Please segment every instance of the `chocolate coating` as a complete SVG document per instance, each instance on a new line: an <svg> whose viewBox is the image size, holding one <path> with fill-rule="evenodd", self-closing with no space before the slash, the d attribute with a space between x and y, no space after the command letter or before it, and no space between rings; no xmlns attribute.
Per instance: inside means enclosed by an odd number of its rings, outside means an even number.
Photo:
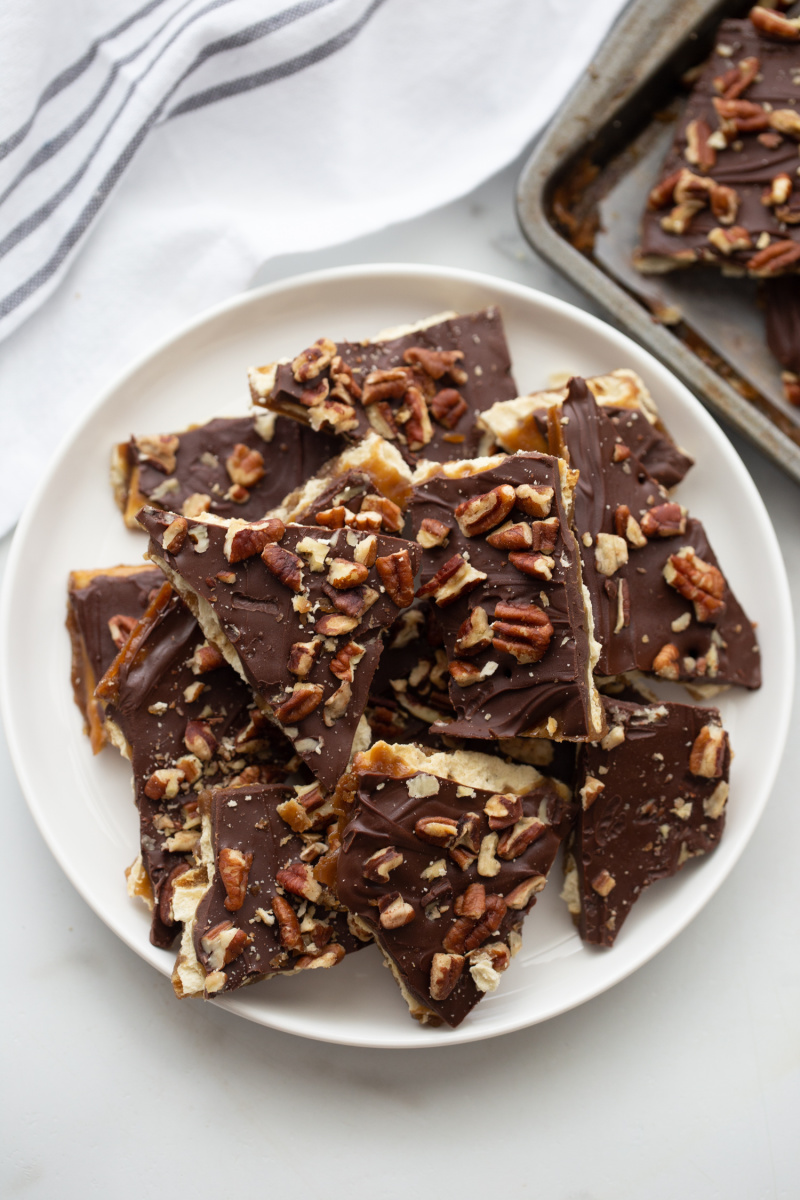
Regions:
<svg viewBox="0 0 800 1200"><path fill-rule="evenodd" d="M692 217L688 230L679 236L662 230L661 221L672 206L671 200L659 211L647 211L643 219L641 249L643 254L667 258L686 251L698 261L720 264L731 263L746 266L757 252L756 244L761 234L768 235L773 242L791 241L800 247L800 226L782 221L774 206L762 204L762 194L778 174L788 174L796 185L787 205L800 218L796 173L798 146L796 136L778 134L767 146L758 136L770 131L763 129L733 134L726 149L716 151L716 164L705 173L714 182L736 190L739 205L732 226L742 227L750 234L751 246L726 255L708 240L708 234L722 224L708 204ZM800 101L800 43L769 40L758 33L749 20L725 20L720 27L716 44L732 48L732 55L712 54L695 84L659 178L664 179L685 168L702 175L702 169L686 160L686 127L693 120L705 121L712 132L721 128L712 100L722 98L714 82L745 58L754 57L759 61L758 75L737 99L754 105L770 104L772 110L796 110ZM795 273L800 267L800 257L784 269Z"/></svg>
<svg viewBox="0 0 800 1200"><path fill-rule="evenodd" d="M375 566L370 568L361 591L337 592L327 583L327 569L311 571L308 558L303 558L302 583L310 612L297 612L293 603L298 594L272 574L258 555L230 564L223 551L228 526L211 522L197 526L207 532L208 546L200 552L190 535L176 554L163 550L162 537L174 516L145 508L139 519L151 537L148 556L164 567L183 590L188 603L198 607L199 620L212 635L211 622L216 617L249 682L271 716L298 682L319 686L322 690L317 706L304 718L288 721L281 726L307 765L326 788L333 788L347 766L355 732L367 701L370 683L383 647L378 633L393 622L400 610L385 589ZM288 668L293 645L312 641L323 615L340 613L365 587L371 589L376 599L345 635L320 638L314 663L300 681ZM333 532L314 526L289 525L279 544L281 549L293 554L306 538L329 545L327 564L335 557L354 562L354 548L371 536L344 528ZM338 651L350 641L364 648L364 654L354 671L351 697L342 716L330 728L325 722L325 704L342 685L330 666ZM408 549L412 573L416 570L419 548L394 538L377 536L377 559ZM219 581L219 574L235 576L233 582Z"/></svg>
<svg viewBox="0 0 800 1200"><path fill-rule="evenodd" d="M608 577L597 568L597 534L616 535L615 514L619 506L626 506L638 522L649 509L669 500L633 455L614 461L620 435L581 379L573 379L563 413L568 422L563 428L572 466L580 471L575 493L573 519L578 535L591 537L591 545L582 550L583 578L591 596L596 636L602 647L597 669L601 675L617 675L634 669L652 671L654 660L665 645L675 645L679 655L676 667L680 679L757 688L761 679L758 646L753 627L726 581L723 595L724 609L712 622L698 622L692 602L666 583L663 572L669 557L690 546L704 563L719 567L701 523L687 516L685 533L669 537L652 536L642 548L626 542L629 560ZM629 608L627 624L620 626L619 587L623 586Z"/></svg>
<svg viewBox="0 0 800 1200"><path fill-rule="evenodd" d="M355 381L361 388L369 373L407 367L403 354L413 348L438 351L460 351L464 356L457 365L467 373L466 383L457 382L449 372L434 381L423 371L416 371L417 381L430 397L443 389L455 389L463 399L467 409L454 424L440 422L432 413L432 437L422 448L411 452L402 421L389 426L377 414L377 406L364 407L358 398L350 398L355 411L353 426L344 433L349 440L358 440L372 427L397 445L412 463L417 457L438 461L472 457L477 451L479 437L474 428L475 414L498 400L511 399L518 393L511 374L511 363L499 309L491 307L477 313L457 316L401 336L380 341L358 343L342 342L336 344L336 352L352 370ZM297 383L290 363L278 366L276 383L266 405L278 412L285 412L301 420L308 420L309 411L302 398L306 389L330 378L330 367L324 370L309 383ZM388 401L395 421L404 404L400 397ZM254 402L261 402L254 392Z"/></svg>
<svg viewBox="0 0 800 1200"><path fill-rule="evenodd" d="M437 475L415 489L410 511L412 530L416 536L424 519L435 519L451 528L446 545L423 552L421 583L425 586L454 554L467 555L470 565L487 576L478 586L438 612L449 662L459 657L456 646L460 628L474 608L482 608L491 624L498 603L542 607L554 631L539 662L520 663L513 655L492 645L469 658L480 670L495 662L494 672L467 688L450 683L450 700L458 716L453 723L436 731L467 738L508 738L546 728L549 718L556 722L555 736L582 740L592 733L588 630L580 584L577 547L564 510L557 459L531 452L508 457L494 469L460 479ZM547 553L553 562L551 581L533 578L513 566L507 551L491 547L484 536L465 537L458 524L454 511L462 501L485 494L503 484L515 487L525 484L552 488L554 494L550 516L559 519L555 547ZM507 521L530 523L530 516L516 506L508 513Z"/></svg>
<svg viewBox="0 0 800 1200"><path fill-rule="evenodd" d="M169 897L161 894L174 871L187 867L187 850L170 849L168 842L177 834L199 832L196 811L198 789L238 776L249 765L251 775L284 778L283 765L291 755L290 747L261 717L249 688L226 663L198 675L189 663L197 649L206 641L193 615L174 593L162 606L152 603L140 624L141 641L139 650L129 662L121 654L116 677L117 698L107 705L106 718L122 735L130 750L135 798L139 812L142 859L155 897L150 941L159 946L170 947L177 931L169 912ZM188 722L201 722L213 736L213 751L205 762L192 756L186 742ZM154 793L151 779L155 771L177 768L186 759L184 776L172 798ZM186 700L186 689L203 684L195 700Z"/></svg>
<svg viewBox="0 0 800 1200"><path fill-rule="evenodd" d="M589 808L581 807L567 857L568 897L572 887L571 908L578 897L581 911L574 914L582 939L598 945L611 947L640 892L654 881L674 875L687 859L713 851L724 830L730 756L727 735L723 735L717 774L712 777L697 775L689 768L692 748L705 726L721 728L717 709L667 703L647 705L604 699L610 734L621 728L625 739L609 750L598 744L579 748L577 790L585 789L588 779L604 785L592 800L594 783L588 785ZM604 872L614 881L610 888Z"/></svg>
<svg viewBox="0 0 800 1200"><path fill-rule="evenodd" d="M309 968L313 961L337 944L346 953L361 948L365 944L347 930L347 914L337 908L335 899L322 888L316 905L289 891L275 878L281 870L303 862L300 856L308 844L279 817L277 807L294 794L292 789L276 786L220 788L202 797L201 804L209 816L215 868L212 883L198 905L193 931L194 952L207 973L214 969L203 941L209 931L228 922L248 935L248 942L240 954L222 968L226 977L223 986L215 989L214 994L222 994L272 976ZM228 896L220 868L220 853L230 849L251 856L241 907L232 911L226 904ZM298 917L303 934L302 949L292 950L283 944L278 919L269 924L260 914L275 918L272 907L275 896L283 897Z"/></svg>
<svg viewBox="0 0 800 1200"><path fill-rule="evenodd" d="M767 282L764 288L767 343L771 352L782 366L795 374L800 375L800 278L792 277L785 277Z"/></svg>
<svg viewBox="0 0 800 1200"><path fill-rule="evenodd" d="M185 501L192 495L206 495L209 500L208 511L225 518L258 520L343 449L341 439L324 434L318 434L288 418L277 417L271 429L263 417L218 418L175 435L178 441L174 469L167 474L142 448L136 438L132 438L125 448L129 473L125 503L133 506L134 513L145 504L180 512ZM233 482L225 463L238 443L261 455L264 460L264 475L246 489L247 495L240 503L227 496ZM174 481L175 486L163 492L168 481Z"/></svg>
<svg viewBox="0 0 800 1200"><path fill-rule="evenodd" d="M484 807L493 793L462 787L454 782L416 773L403 779L370 772L359 776L351 814L344 829L337 870L338 898L372 930L379 945L396 968L405 987L417 1002L452 1027L459 1025L483 995L471 977L468 958L455 987L443 1001L432 998L429 988L433 955L444 951L443 939L457 920L454 904L471 884L484 884L486 893L503 898L533 876L547 877L572 814L552 784L546 780L522 798L522 815L546 821L545 830L517 858L499 862L499 871L491 877L479 874L475 860L462 869L445 848L423 840L415 831L418 820L426 818L448 818L455 822L471 813L476 815L477 837L482 839L491 833ZM537 897L534 892L521 909L502 906L503 916L495 931L486 931L477 949L496 942L508 943L509 933L518 930ZM414 910L413 920L398 928L385 928L380 921L378 902L396 892ZM386 881L367 878L363 865L372 855L391 846L402 853L402 863L391 871ZM417 798L409 794L409 783L420 778L439 784L435 793ZM421 873L441 859L441 874L426 880Z"/></svg>

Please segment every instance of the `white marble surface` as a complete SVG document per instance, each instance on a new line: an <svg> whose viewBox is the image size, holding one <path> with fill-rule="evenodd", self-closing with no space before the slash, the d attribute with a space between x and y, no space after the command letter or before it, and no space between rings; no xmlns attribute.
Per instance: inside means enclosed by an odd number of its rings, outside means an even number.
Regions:
<svg viewBox="0 0 800 1200"><path fill-rule="evenodd" d="M302 1041L245 1023L209 1005L175 1002L168 983L125 948L81 900L51 857L30 818L2 741L5 984L3 989L5 1150L0 1171L2 1197L135 1200L179 1192L237 1198L255 1190L268 1195L299 1188L339 1200L457 1194L476 1200L496 1193L561 1200L790 1200L800 1194L797 1118L800 1095L800 962L797 939L800 751L796 735L790 742L767 812L740 862L708 907L674 943L634 976L583 1007L540 1026L482 1044L404 1053L357 1050ZM265 282L316 267L364 261L415 261L468 267L527 283L589 308L589 304L530 252L518 232L512 206L517 164L449 208L328 252L273 260L253 282ZM756 451L734 438L767 503L786 558L797 613L800 608L800 492ZM42 753L47 753L47 696L42 697ZM796 701L792 728L800 730L800 707ZM3 566L9 539L0 544Z"/></svg>

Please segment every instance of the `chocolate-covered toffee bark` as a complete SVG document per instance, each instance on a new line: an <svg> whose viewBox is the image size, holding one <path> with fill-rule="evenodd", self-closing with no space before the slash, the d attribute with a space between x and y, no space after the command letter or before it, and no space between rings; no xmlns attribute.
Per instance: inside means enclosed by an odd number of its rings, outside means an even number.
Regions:
<svg viewBox="0 0 800 1200"><path fill-rule="evenodd" d="M582 380L573 378L562 412L562 428L572 466L580 471L574 494L574 524L582 543L583 578L591 596L595 634L601 646L597 669L601 675L615 675L638 669L671 680L706 685L734 684L752 689L760 686L759 651L753 627L723 575L700 522L691 518L680 504L671 501L631 453Z"/></svg>
<svg viewBox="0 0 800 1200"><path fill-rule="evenodd" d="M664 426L652 397L641 378L632 370L623 368L606 375L587 378L586 383L599 404L614 423L625 443L639 459L650 474L668 489L680 482L693 464L693 459L677 446ZM487 434L481 452L491 452L496 444L511 454L518 450L548 452L548 415L553 406L560 407L567 395L567 386L557 389L542 391L495 404L478 417L478 426Z"/></svg>
<svg viewBox="0 0 800 1200"><path fill-rule="evenodd" d="M173 514L164 514L148 508L140 514L140 522L151 536L148 557L160 566L196 615L206 635L255 691L265 712L280 727L323 786L332 789L347 766L382 647L379 635L413 599L413 583L420 551L413 543L345 527L333 530L312 526L285 525L276 518L254 524L222 521L206 514L193 523Z"/></svg>
<svg viewBox="0 0 800 1200"><path fill-rule="evenodd" d="M424 1023L458 1026L486 992L493 991L520 945L520 926L543 887L572 815L567 789L529 767L506 763L486 755L463 752L427 755L414 747L379 744L357 757L337 796L346 813L337 865L337 893L340 900L373 935L391 968L413 1017Z"/></svg>
<svg viewBox="0 0 800 1200"><path fill-rule="evenodd" d="M651 192L642 227L641 248L635 263L644 272L661 272L702 262L720 266L728 273L765 277L800 271L800 183L796 173L800 135L800 25L781 15L757 6L747 20L726 20L720 25L715 50L696 81L659 179Z"/></svg>
<svg viewBox="0 0 800 1200"><path fill-rule="evenodd" d="M724 829L731 750L717 710L673 703L639 704L605 699L609 730L602 743L579 748L576 792L582 803L565 860L566 880L563 895L584 940L603 946L612 945L627 915L644 888L655 881L675 874L687 860L715 849Z"/></svg>
<svg viewBox="0 0 800 1200"><path fill-rule="evenodd" d="M135 516L145 504L191 516L207 511L225 518L258 520L342 450L342 440L314 432L288 419L263 412L255 417L219 418L179 433L134 437L112 450L111 477L115 498L129 528L139 529Z"/></svg>
<svg viewBox="0 0 800 1200"><path fill-rule="evenodd" d="M790 403L800 406L800 277L785 277L767 282L764 289L767 344L771 352L785 370L781 375L785 394Z"/></svg>
<svg viewBox="0 0 800 1200"><path fill-rule="evenodd" d="M337 965L347 952L360 948L370 936L350 934L346 915L328 890L314 879L313 863L327 848L324 839L331 812L307 834L297 835L284 819L310 789L243 785L201 793L199 805L203 828L199 864L175 883L173 910L184 924L180 950L172 979L177 996L216 996L267 978Z"/></svg>
<svg viewBox="0 0 800 1200"><path fill-rule="evenodd" d="M137 566L120 566L104 569L72 571L69 576L66 624L71 642L71 679L74 699L84 718L84 730L89 736L93 752L98 753L107 740L103 724L104 703L94 695L96 686L124 644L132 629L147 608L152 592L161 586L164 578L157 569L142 564Z"/></svg>
<svg viewBox="0 0 800 1200"><path fill-rule="evenodd" d="M249 370L249 378L253 402L311 425L316 430L335 432L355 441L371 429L397 445L410 462L420 458L442 461L474 455L477 450L476 413L498 400L517 395L499 309L492 307L469 315L443 314L413 326L388 331L364 342L339 342L323 337L292 360Z"/></svg>
<svg viewBox="0 0 800 1200"><path fill-rule="evenodd" d="M162 947L170 946L177 930L170 910L173 880L193 861L199 834L198 791L218 783L243 778L252 782L282 778L292 749L261 713L250 690L203 635L195 619L159 573L160 589L97 688L105 703L105 725L108 736L132 764L135 797L140 817L141 855L128 874L129 893L143 898L152 911L151 942Z"/></svg>
<svg viewBox="0 0 800 1200"><path fill-rule="evenodd" d="M587 596L581 585L579 552L567 518L571 495L570 473L562 460L531 452L433 467L416 487L410 510L413 534L423 549L420 596L430 596L438 611L451 675L450 697L458 717L445 728L433 727L454 736L480 739L545 736L578 740L603 736L603 715L592 676L596 653Z"/></svg>

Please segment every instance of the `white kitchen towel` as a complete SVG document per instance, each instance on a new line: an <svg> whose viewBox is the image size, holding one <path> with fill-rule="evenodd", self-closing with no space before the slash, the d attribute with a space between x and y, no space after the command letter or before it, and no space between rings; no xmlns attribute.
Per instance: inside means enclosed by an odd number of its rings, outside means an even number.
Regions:
<svg viewBox="0 0 800 1200"><path fill-rule="evenodd" d="M590 59L624 0L390 0L152 0L138 7L130 0L2 0L0 16L0 444L3 452L0 534L13 524L59 440L103 386L149 344L199 311L248 285L259 265L272 256L334 244L411 217L463 195L512 159L549 119Z"/></svg>

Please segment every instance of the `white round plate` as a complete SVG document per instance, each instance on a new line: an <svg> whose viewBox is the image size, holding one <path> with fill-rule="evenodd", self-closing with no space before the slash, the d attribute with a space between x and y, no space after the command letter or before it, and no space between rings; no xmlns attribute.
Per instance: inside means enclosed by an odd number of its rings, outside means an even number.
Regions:
<svg viewBox="0 0 800 1200"><path fill-rule="evenodd" d="M3 712L17 772L35 819L56 858L86 901L128 945L168 977L174 956L148 944L149 914L126 894L123 870L137 854L137 818L131 799L130 768L110 746L93 759L71 694L69 642L64 627L67 572L141 560L145 537L125 529L108 487L109 449L132 434L170 431L220 415L244 413L249 407L245 368L296 352L320 336L355 339L447 309L469 312L495 302L501 306L520 393L545 386L551 373L598 374L624 365L640 372L675 437L698 461L680 492L681 501L703 520L730 582L760 631L765 685L756 694L732 690L718 700L734 749L727 831L714 856L688 864L678 877L647 889L610 951L583 946L560 899L560 867L526 922L523 947L496 992L484 999L458 1030L427 1029L411 1020L397 988L374 946L352 956L336 969L266 982L217 1004L258 1023L304 1036L352 1045L388 1047L438 1046L482 1039L540 1022L580 1004L615 984L655 955L697 914L731 870L755 828L770 792L785 741L793 686L793 625L785 571L770 520L751 479L722 430L683 386L650 355L611 327L558 300L509 282L463 271L412 266L364 266L307 275L237 297L198 319L130 368L95 406L58 455L20 523L8 565L0 628Z"/></svg>

